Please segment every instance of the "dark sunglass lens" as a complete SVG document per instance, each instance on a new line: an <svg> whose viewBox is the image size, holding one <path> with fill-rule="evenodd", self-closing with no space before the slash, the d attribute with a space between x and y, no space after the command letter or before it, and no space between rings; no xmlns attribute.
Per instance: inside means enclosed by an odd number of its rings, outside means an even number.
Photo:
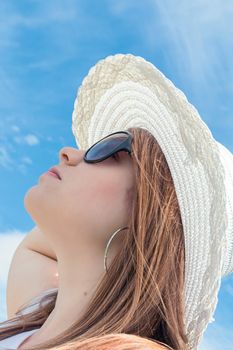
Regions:
<svg viewBox="0 0 233 350"><path fill-rule="evenodd" d="M108 136L102 140L100 141L89 150L86 156L87 160L95 160L104 157L111 152L127 139L128 135L123 133L121 135L119 132L119 134Z"/></svg>

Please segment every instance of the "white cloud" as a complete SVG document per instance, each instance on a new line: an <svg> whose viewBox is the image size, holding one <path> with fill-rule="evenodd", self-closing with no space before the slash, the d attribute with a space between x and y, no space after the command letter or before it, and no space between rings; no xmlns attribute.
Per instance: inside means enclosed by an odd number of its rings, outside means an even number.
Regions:
<svg viewBox="0 0 233 350"><path fill-rule="evenodd" d="M20 128L16 125L12 125L11 128L13 131L18 133L20 130Z"/></svg>
<svg viewBox="0 0 233 350"><path fill-rule="evenodd" d="M197 0L194 2L183 0L178 2L171 0L146 0L142 3L131 0L126 1L122 0L116 1L110 0L110 10L113 15L133 21L136 13L141 13L141 20L139 29L137 28L140 38L145 44L146 49L151 60L155 63L160 63L166 70L172 74L171 79L184 90L186 85L188 91L194 100L198 98L201 102L206 110L213 108L212 119L216 119L219 124L223 122L222 118L214 113L214 103L220 111L219 104L224 103L226 110L224 114L229 116L227 123L233 126L232 111L233 73L232 57L233 47L233 27L232 23L233 13L233 1L211 0Z"/></svg>
<svg viewBox="0 0 233 350"><path fill-rule="evenodd" d="M35 145L39 143L39 139L34 135L33 134L29 134L23 138L25 139L25 140L28 144L28 145L32 146L30 145Z"/></svg>
<svg viewBox="0 0 233 350"><path fill-rule="evenodd" d="M52 22L60 23L65 22L76 21L79 7L77 5L76 0L69 0L68 7L66 1L62 0L58 0L55 8L53 1L48 1L44 2L42 1L38 2L37 6L35 11L29 15L16 10L17 9L12 4L8 3L1 4L1 18L0 31L4 34L9 33L11 29L16 29L16 31L18 27L26 27L33 28L43 26L47 24L52 26L55 24ZM7 12L7 17L3 14Z"/></svg>
<svg viewBox="0 0 233 350"><path fill-rule="evenodd" d="M133 14L135 10L139 10L140 12L140 8L145 6L145 3L137 2L133 0L127 0L129 1L122 0L114 1L116 0L111 0L110 3L110 10L113 15L120 16L125 14L125 13L129 14L129 11L133 11L130 13ZM149 1L144 1L147 2Z"/></svg>
<svg viewBox="0 0 233 350"><path fill-rule="evenodd" d="M1 166L5 168L10 169L13 162L6 148L2 146L0 146L0 166Z"/></svg>
<svg viewBox="0 0 233 350"><path fill-rule="evenodd" d="M24 144L25 143L29 145L30 146L36 145L40 142L38 137L33 134L29 134L25 136L17 136L13 137L13 139L16 143L20 144Z"/></svg>
<svg viewBox="0 0 233 350"><path fill-rule="evenodd" d="M32 164L32 162L31 158L30 158L26 156L21 158L22 162L28 164Z"/></svg>
<svg viewBox="0 0 233 350"><path fill-rule="evenodd" d="M5 48L17 46L18 42L18 35L19 31L24 29L28 30L33 29L43 29L49 26L48 35L53 35L53 40L56 40L57 45L61 41L63 32L60 30L60 26L64 26L64 31L69 31L68 36L73 29L72 24L77 25L83 17L81 13L81 5L79 6L76 0L69 0L67 5L67 1L61 0L56 0L56 7L54 6L54 2L49 0L45 2L39 0L34 8L36 9L29 14L27 12L19 11L15 6L8 2L0 3L0 51ZM68 43L66 33L64 39L61 44L64 48Z"/></svg>
<svg viewBox="0 0 233 350"><path fill-rule="evenodd" d="M30 157L24 156L26 157L23 157L20 159L21 161L22 162L17 164L17 168L21 173L25 175L26 173L27 175L27 169L28 171L27 165L29 165L33 163L33 162Z"/></svg>
<svg viewBox="0 0 233 350"><path fill-rule="evenodd" d="M233 28L232 24L233 8L233 4L231 1L211 0L198 0L194 2L180 1L178 7L176 2L168 0L161 1L157 0L150 1L154 8L154 13L157 17L159 21L153 21L152 16L147 25L145 40L149 40L149 44L155 48L161 36L165 43L167 42L170 46L171 50L164 59L168 59L167 63L178 69L181 77L191 79L199 85L204 82L210 88L208 84L211 80L219 83L223 77L228 81L228 75L233 75L232 62L232 46Z"/></svg>

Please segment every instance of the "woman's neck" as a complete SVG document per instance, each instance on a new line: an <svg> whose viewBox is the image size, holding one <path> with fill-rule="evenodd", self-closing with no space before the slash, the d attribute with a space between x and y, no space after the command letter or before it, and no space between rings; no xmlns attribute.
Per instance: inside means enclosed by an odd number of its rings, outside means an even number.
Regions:
<svg viewBox="0 0 233 350"><path fill-rule="evenodd" d="M81 317L90 301L96 288L98 283L105 272L103 264L103 254L90 254L94 252L89 251L89 254L82 255L82 260L73 257L68 260L68 258L58 260L58 264L59 284L57 297L55 307L39 330L34 333L29 337L25 341L19 349L22 350L27 348L49 340L57 336L66 330Z"/></svg>

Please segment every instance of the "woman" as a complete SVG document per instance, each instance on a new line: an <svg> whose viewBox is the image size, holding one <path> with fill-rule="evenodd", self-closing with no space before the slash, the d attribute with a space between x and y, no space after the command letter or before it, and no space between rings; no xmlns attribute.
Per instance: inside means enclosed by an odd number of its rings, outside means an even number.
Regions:
<svg viewBox="0 0 233 350"><path fill-rule="evenodd" d="M86 340L90 345L97 336L104 345L106 335L116 334L120 337L123 333L154 341L153 345L170 347L174 349L195 349L214 312L221 278L233 272L232 244L233 234L232 220L233 180L233 156L226 148L215 140L193 106L189 104L184 95L150 63L139 57L118 54L102 60L92 67L79 90L74 108L72 129L79 149L65 147L60 152L60 164L53 170L58 177L47 174L41 176L38 184L30 189L25 195L25 207L31 216L50 243L56 257L59 276L59 289L42 298L39 308L28 313L22 313L5 324L0 333L0 340L24 331L34 331L19 349L46 349L62 345L69 349L70 342L79 349ZM108 349L115 349L113 340ZM123 341L121 349L127 346Z"/></svg>

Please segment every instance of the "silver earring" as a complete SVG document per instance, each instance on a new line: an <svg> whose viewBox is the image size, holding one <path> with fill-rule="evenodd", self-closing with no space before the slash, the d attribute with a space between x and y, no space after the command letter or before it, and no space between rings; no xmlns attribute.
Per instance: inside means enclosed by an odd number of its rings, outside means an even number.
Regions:
<svg viewBox="0 0 233 350"><path fill-rule="evenodd" d="M112 240L118 232L124 229L126 229L129 227L124 227L122 228L121 228L114 232L110 238L105 249L104 258L104 267L106 272L108 272L107 269L106 261L107 259L107 251L110 244Z"/></svg>

